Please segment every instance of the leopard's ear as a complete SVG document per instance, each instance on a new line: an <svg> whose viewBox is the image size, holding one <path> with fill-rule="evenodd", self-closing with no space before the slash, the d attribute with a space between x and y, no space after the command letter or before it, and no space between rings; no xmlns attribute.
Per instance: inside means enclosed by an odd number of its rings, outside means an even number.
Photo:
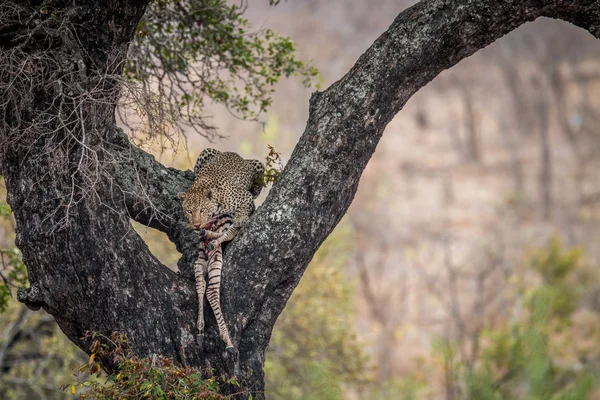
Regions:
<svg viewBox="0 0 600 400"><path fill-rule="evenodd" d="M177 195L180 200L185 200L186 196L187 196L185 192L179 192L178 195Z"/></svg>
<svg viewBox="0 0 600 400"><path fill-rule="evenodd" d="M207 189L205 192L205 194L208 200L212 200L213 196L212 190L211 189Z"/></svg>

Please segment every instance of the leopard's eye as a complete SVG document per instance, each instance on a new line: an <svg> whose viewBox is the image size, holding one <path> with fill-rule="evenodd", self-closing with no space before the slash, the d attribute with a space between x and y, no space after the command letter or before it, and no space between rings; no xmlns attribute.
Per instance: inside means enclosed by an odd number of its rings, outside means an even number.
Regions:
<svg viewBox="0 0 600 400"><path fill-rule="evenodd" d="M188 215L192 215L192 211L190 210L184 210L184 212Z"/></svg>

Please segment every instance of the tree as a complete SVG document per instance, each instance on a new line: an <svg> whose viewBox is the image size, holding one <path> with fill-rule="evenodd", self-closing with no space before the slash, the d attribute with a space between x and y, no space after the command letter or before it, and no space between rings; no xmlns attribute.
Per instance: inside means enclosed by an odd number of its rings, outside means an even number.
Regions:
<svg viewBox="0 0 600 400"><path fill-rule="evenodd" d="M596 375L598 354L590 343L595 342L597 335L598 316L586 309L580 300L598 280L596 269L582 263L582 253L579 248L566 248L557 237L552 237L545 247L529 249L527 259L520 271L531 276L515 279L512 285L514 293L506 298L507 304L503 305L513 315L499 324L490 324L486 327L471 329L470 337L463 334L438 340L434 348L440 359L446 379L446 398L467 399L585 399L593 397L593 392L597 387ZM462 348L469 341L477 342L477 351L466 355ZM494 301L488 297L486 306L480 307L489 315ZM452 324L463 325L469 320L456 315Z"/></svg>
<svg viewBox="0 0 600 400"><path fill-rule="evenodd" d="M194 342L195 301L190 261L194 258L195 236L181 223L184 219L176 194L191 185L192 173L164 167L148 154L131 144L116 124L115 112L127 49L148 4L142 0L80 1L53 1L2 4L0 48L4 62L1 78L0 172L6 177L7 199L17 218L17 246L21 249L32 287L19 293L19 300L34 309L42 307L53 315L67 336L88 352L90 343L78 340L87 329L107 333L117 330L127 334L134 352L139 355L162 354L184 364L212 369L215 374L237 375L246 390L262 393L264 356L274 324L317 249L340 220L351 203L362 172L386 126L415 92L443 71L521 25L542 16L563 19L600 37L600 2L593 0L554 1L424 0L401 13L340 81L311 97L308 123L285 169L266 200L226 252L222 294L223 307L239 354L233 358L224 357L214 323L209 320L203 353ZM179 276L167 270L150 253L141 238L130 229L129 218L165 232L183 254ZM116 367L108 358L103 362L108 369Z"/></svg>

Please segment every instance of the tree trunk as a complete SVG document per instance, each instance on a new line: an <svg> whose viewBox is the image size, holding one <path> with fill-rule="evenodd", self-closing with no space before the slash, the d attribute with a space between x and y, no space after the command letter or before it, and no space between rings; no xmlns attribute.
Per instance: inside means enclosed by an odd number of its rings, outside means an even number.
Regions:
<svg viewBox="0 0 600 400"><path fill-rule="evenodd" d="M262 397L265 353L274 324L316 250L344 215L354 196L361 173L373 153L386 125L416 91L443 71L526 22L545 16L562 18L600 36L600 2L588 0L424 0L401 13L392 24L359 59L349 73L325 91L312 94L308 123L281 177L250 222L226 250L222 283L222 305L238 355L228 356L218 336L215 320L207 310L204 352L195 343L197 306L190 264L195 256L195 237L186 227L177 194L191 185L193 174L164 167L148 154L130 145L115 123L114 105L118 96L117 80L125 53L147 1L123 0L50 0L40 10L39 1L21 2L17 19L12 3L0 5L0 56L3 70L0 74L0 172L5 176L9 200L17 222L17 242L28 268L31 288L20 293L19 299L32 308L42 307L53 315L66 335L87 352L89 344L78 340L87 329L107 334L115 330L127 333L132 348L140 357L158 353L193 366L214 368L215 374L235 374L255 397ZM142 239L131 229L129 218L166 232L184 255L180 262L181 276L166 269L149 251ZM108 369L116 367L105 360Z"/></svg>

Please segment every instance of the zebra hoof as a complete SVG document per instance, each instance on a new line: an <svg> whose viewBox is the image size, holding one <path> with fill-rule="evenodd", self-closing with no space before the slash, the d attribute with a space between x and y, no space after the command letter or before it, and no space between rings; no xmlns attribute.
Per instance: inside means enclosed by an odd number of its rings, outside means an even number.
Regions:
<svg viewBox="0 0 600 400"><path fill-rule="evenodd" d="M215 248L215 246L213 242L210 242L207 247L207 249L209 252L214 250Z"/></svg>
<svg viewBox="0 0 600 400"><path fill-rule="evenodd" d="M226 351L230 353L231 354L235 353L234 352L234 347L232 346L227 346L226 349Z"/></svg>
<svg viewBox="0 0 600 400"><path fill-rule="evenodd" d="M202 348L203 344L203 336L202 334L198 334L197 336L196 334L196 342L199 347Z"/></svg>
<svg viewBox="0 0 600 400"><path fill-rule="evenodd" d="M206 234L206 230L202 228L197 230L198 234L200 237L204 237Z"/></svg>

